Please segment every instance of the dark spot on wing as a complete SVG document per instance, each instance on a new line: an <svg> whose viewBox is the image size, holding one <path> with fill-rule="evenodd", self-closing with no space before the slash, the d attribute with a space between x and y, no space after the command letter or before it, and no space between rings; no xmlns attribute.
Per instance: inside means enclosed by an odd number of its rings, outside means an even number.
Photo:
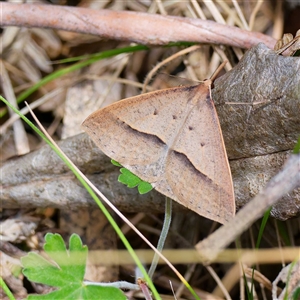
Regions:
<svg viewBox="0 0 300 300"><path fill-rule="evenodd" d="M206 102L211 108L212 104L212 100L209 93L206 95Z"/></svg>
<svg viewBox="0 0 300 300"><path fill-rule="evenodd" d="M173 120L177 119L177 117L178 116L174 115L172 116Z"/></svg>
<svg viewBox="0 0 300 300"><path fill-rule="evenodd" d="M155 107L153 114L153 115L157 115L158 113L158 111Z"/></svg>
<svg viewBox="0 0 300 300"><path fill-rule="evenodd" d="M190 126L187 128L191 131L195 128L191 126Z"/></svg>
<svg viewBox="0 0 300 300"><path fill-rule="evenodd" d="M206 144L202 142L201 144L200 142L201 147L204 147L205 145Z"/></svg>
<svg viewBox="0 0 300 300"><path fill-rule="evenodd" d="M118 125L124 128L129 127L129 125L124 122L124 121L119 118L117 118L117 121Z"/></svg>

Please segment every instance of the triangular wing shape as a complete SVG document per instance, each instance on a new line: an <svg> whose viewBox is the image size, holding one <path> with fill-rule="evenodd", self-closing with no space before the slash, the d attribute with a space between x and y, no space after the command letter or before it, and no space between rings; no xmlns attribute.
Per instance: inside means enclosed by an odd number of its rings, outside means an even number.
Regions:
<svg viewBox="0 0 300 300"><path fill-rule="evenodd" d="M213 103L210 97L209 86L203 82L199 86L181 87L158 91L122 100L92 114L85 120L82 126L104 153L120 163L142 179L150 183L159 191L201 215L222 223L234 215L235 209L231 176L219 123Z"/></svg>

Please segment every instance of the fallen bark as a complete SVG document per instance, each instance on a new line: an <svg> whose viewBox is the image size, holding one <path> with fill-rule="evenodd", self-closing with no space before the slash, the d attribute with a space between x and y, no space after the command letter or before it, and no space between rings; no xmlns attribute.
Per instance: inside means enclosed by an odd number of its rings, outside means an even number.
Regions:
<svg viewBox="0 0 300 300"><path fill-rule="evenodd" d="M213 95L217 108L232 172L235 190L237 208L241 207L251 200L280 169L296 142L299 135L300 127L299 113L300 109L300 90L299 86L300 74L300 58L282 57L277 55L263 45L259 45L247 52L237 67L220 78L216 80ZM1 199L3 208L15 208L32 206L70 208L93 205L92 201L86 192L53 151L46 145L40 150L4 163L0 170L2 175L1 182ZM81 134L60 142L62 149L84 173L88 175L91 179L108 198L122 210L134 212L138 211L155 212L164 210L164 197L154 191L146 195L139 195L136 190L129 189L117 182L118 169L111 165L108 158L91 142L85 134ZM282 198L273 208L272 215L283 220L300 215L300 189L296 189ZM250 104L232 105L227 102L241 102ZM263 100L262 106L253 106L252 104ZM176 203L175 210L185 210Z"/></svg>

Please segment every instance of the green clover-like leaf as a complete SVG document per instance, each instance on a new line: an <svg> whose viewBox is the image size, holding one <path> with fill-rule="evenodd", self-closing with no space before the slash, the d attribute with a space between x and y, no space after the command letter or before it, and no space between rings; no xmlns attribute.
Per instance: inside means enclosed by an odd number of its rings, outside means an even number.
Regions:
<svg viewBox="0 0 300 300"><path fill-rule="evenodd" d="M132 173L132 172L125 168L121 168L120 171L122 174L118 176L118 181L126 185L130 188L136 187L141 181L141 179L137 176Z"/></svg>
<svg viewBox="0 0 300 300"><path fill-rule="evenodd" d="M69 240L69 249L68 251L62 238L59 234L48 233L45 237L45 242L44 249L49 258L49 260L38 254L32 252L22 258L21 260L24 267L23 273L29 280L58 288L57 290L43 295L29 295L27 299L33 300L78 299L86 300L91 299L111 300L109 299L125 300L126 298L122 291L114 287L105 287L85 284L83 280L84 278L88 250L87 246L83 246L80 237L74 233Z"/></svg>
<svg viewBox="0 0 300 300"><path fill-rule="evenodd" d="M121 173L118 178L118 181L123 184L130 188L138 187L138 190L140 194L145 194L152 190L153 188L151 184L147 182L144 181L127 169L125 168L123 168L119 163L112 159L111 161L113 165L121 167L120 171Z"/></svg>
<svg viewBox="0 0 300 300"><path fill-rule="evenodd" d="M149 192L153 189L153 187L150 183L143 181L141 181L138 186L138 190L140 194L145 194Z"/></svg>
<svg viewBox="0 0 300 300"><path fill-rule="evenodd" d="M122 165L116 161L112 159L111 158L111 163L116 166L121 167L122 167Z"/></svg>

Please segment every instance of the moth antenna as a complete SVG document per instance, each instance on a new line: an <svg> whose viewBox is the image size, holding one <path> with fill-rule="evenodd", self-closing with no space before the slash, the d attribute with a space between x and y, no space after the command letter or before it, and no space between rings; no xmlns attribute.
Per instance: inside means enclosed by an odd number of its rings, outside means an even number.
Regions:
<svg viewBox="0 0 300 300"><path fill-rule="evenodd" d="M210 78L211 81L213 82L216 78L221 70L223 69L225 65L228 61L229 60L225 60L217 69L212 75Z"/></svg>

